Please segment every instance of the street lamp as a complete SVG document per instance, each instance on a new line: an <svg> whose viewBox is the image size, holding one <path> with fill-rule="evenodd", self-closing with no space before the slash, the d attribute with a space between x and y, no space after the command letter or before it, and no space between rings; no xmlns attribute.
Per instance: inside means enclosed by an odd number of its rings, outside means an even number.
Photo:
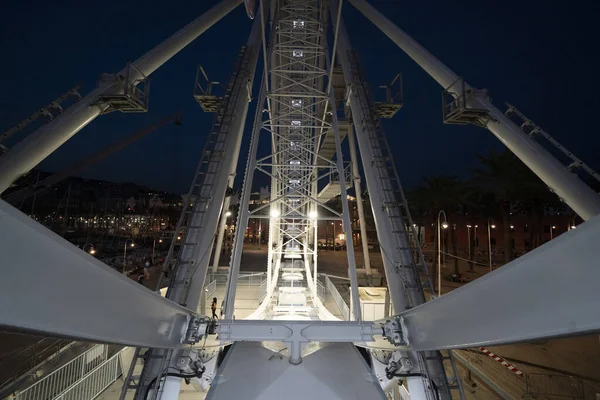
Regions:
<svg viewBox="0 0 600 400"><path fill-rule="evenodd" d="M154 237L153 241L152 258L152 264L154 264L155 252L156 241L156 237ZM163 242L162 238L159 238L158 242L161 243Z"/></svg>
<svg viewBox="0 0 600 400"><path fill-rule="evenodd" d="M86 246L90 246L89 254L93 255L97 252L96 251L92 243L86 243L83 247L83 251L86 251Z"/></svg>
<svg viewBox="0 0 600 400"><path fill-rule="evenodd" d="M556 230L556 226L552 225L554 226L551 226L550 233L550 240L554 239L553 238L553 232L555 228Z"/></svg>
<svg viewBox="0 0 600 400"><path fill-rule="evenodd" d="M468 242L468 252L469 260L471 260L471 251L470 240L471 242L470 233L470 229L473 227L469 224L465 226L467 226L467 230L468 236L467 234Z"/></svg>
<svg viewBox="0 0 600 400"><path fill-rule="evenodd" d="M492 260L491 239L491 229L495 229L496 225L494 223L492 218L488 217L487 225L488 235L488 245L489 265L489 269L490 273L493 269L492 264Z"/></svg>
<svg viewBox="0 0 600 400"><path fill-rule="evenodd" d="M333 225L333 251L335 252L336 248L335 250L336 245L335 236L335 222L330 223Z"/></svg>
<svg viewBox="0 0 600 400"><path fill-rule="evenodd" d="M130 242L131 242L130 246L133 247L135 247L135 243L134 243L133 239L128 239L125 241L124 248L124 260L123 269L123 273L125 273L126 259L127 247L127 243Z"/></svg>
<svg viewBox="0 0 600 400"><path fill-rule="evenodd" d="M437 242L438 246L437 257L437 275L438 297L441 297L441 228L446 229L448 228L448 225L446 215L444 211L440 210L437 217ZM440 225L440 218L443 213L444 218L444 222Z"/></svg>

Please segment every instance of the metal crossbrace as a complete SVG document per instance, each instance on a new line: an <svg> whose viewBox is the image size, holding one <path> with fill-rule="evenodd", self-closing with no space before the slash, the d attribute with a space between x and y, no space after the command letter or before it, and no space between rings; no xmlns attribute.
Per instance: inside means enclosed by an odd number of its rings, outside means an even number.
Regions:
<svg viewBox="0 0 600 400"><path fill-rule="evenodd" d="M182 264L194 264L193 254L196 243L187 237L189 228L200 228L211 198L211 193L216 172L222 168L223 150L223 145L230 132L229 128L235 115L233 108L227 105L236 103L242 85L236 85L240 72L246 70L248 62L248 53L244 45L241 50L222 101L216 114L198 166L184 205L167 255L164 262L162 271L165 277L170 276L167 294L176 288L183 286L182 292L178 299L172 299L185 306L184 302L189 288L190 279L195 270L190 270L187 277L183 279L176 279L176 271ZM137 377L133 375L133 367L129 370L120 399L125 400L125 395L129 389L134 389L139 392L140 388L161 387L158 391L149 391L150 395L147 399L151 400L159 397L163 387L160 383L165 378L168 365L172 356L173 350L148 349L144 361L153 358L161 358L161 365L159 369L162 373L155 381L142 372L141 376ZM161 282L159 282L156 289L160 289Z"/></svg>
<svg viewBox="0 0 600 400"><path fill-rule="evenodd" d="M425 281L432 294L433 288L429 275L425 260L420 247L415 229L387 140L377 116L373 101L369 94L368 84L360 67L355 52L350 52L349 57L353 74L358 80L352 83L352 87L358 98L365 118L360 122L364 132L368 132L373 151L374 157L371 161L371 165L376 171L383 188L386 212L393 228L392 234L396 239L397 249L407 255L405 259L414 261L409 265L393 265L397 269L404 268L408 269L406 276L411 277L410 281L404 279L406 302L409 308L416 306L414 299L419 299L419 304L424 303L425 299L420 274L424 275ZM451 355L446 358L451 365L454 376L448 379L443 363L444 359L438 351L419 352L418 360L425 377L433 382L437 391L443 393L450 398L452 389L458 390L460 395L464 397L460 381L457 376L455 363ZM444 375L435 376L434 371L442 371ZM448 380L458 383L452 386L448 385ZM424 382L427 388L430 382ZM408 247L402 243L410 243Z"/></svg>
<svg viewBox="0 0 600 400"><path fill-rule="evenodd" d="M38 119L44 116L48 118L50 121L63 112L65 108L60 104L72 97L75 98L75 102L79 101L82 98L78 91L82 87L78 85L51 102L33 114L0 135L0 143L7 139L16 133L20 131Z"/></svg>
<svg viewBox="0 0 600 400"><path fill-rule="evenodd" d="M523 132L533 138L543 137L544 138L557 149L567 156L572 161L567 166L568 169L575 172L578 168L586 172L597 181L600 182L600 175L594 170L577 157L541 128L523 114L514 106L508 103L505 103L508 108L505 112L505 115L510 118L513 117L518 117L520 121L519 125Z"/></svg>

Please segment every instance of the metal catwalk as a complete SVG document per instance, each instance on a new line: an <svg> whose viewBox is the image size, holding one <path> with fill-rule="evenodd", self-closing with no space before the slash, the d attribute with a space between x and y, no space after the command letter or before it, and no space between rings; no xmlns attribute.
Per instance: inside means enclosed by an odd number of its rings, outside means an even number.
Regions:
<svg viewBox="0 0 600 400"><path fill-rule="evenodd" d="M242 396L275 400L284 389L290 399L321 398L382 398L397 383L405 382L412 399L449 399L463 396L450 349L494 345L600 331L597 306L600 297L594 285L600 277L594 252L600 236L600 198L492 104L485 90L474 89L364 0L274 0L264 3L244 2L252 24L246 45L241 48L223 96L216 100L207 89L195 97L204 109L216 113L177 227L183 240L174 239L163 268L172 271L165 299L124 277L1 201L0 205L2 265L7 275L0 287L0 301L14 306L0 310L0 327L104 343L117 343L137 347L133 361L143 360L143 372L137 377L133 365L127 373L122 398L133 390L137 399L177 399L182 378L208 391L207 399L225 399ZM376 107L342 17L342 8L350 3L376 25L443 87L445 123L474 124L491 131L587 222L496 271L445 296L426 302L423 286L432 288L380 118L395 114L402 104L389 104L384 113ZM243 0L224 0L115 75L105 75L99 87L0 156L0 189L6 188L98 116L112 111L141 112L148 110L148 75L240 4ZM367 188L378 235L389 293L396 315L376 322L361 319L356 266L351 235L345 235L352 304L349 319L343 322L329 313L317 295L317 222L341 221L344 232L352 232L346 192L353 182L360 194L361 174ZM245 173L227 286L224 319L215 324L204 315L203 299L211 251L219 248L235 177L249 107L256 109ZM269 225L266 297L249 319L235 319L235 298L245 233L250 220ZM250 211L250 195L261 174L270 180L269 199ZM339 194L343 212L329 208L325 201ZM271 360L284 354L289 363L275 368ZM258 96L251 93L255 77L260 86ZM560 272L565 264L572 270L568 277ZM348 136L349 156L341 151ZM355 345L367 349L362 358ZM478 318L481 314L495 316L492 320ZM368 259L364 262L366 273L370 273ZM525 314L522 303L530 304Z"/></svg>

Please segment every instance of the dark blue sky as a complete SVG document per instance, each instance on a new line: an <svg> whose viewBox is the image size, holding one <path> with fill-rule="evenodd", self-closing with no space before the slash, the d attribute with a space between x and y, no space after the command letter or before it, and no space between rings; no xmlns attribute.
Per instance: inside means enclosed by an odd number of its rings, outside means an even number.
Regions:
<svg viewBox="0 0 600 400"><path fill-rule="evenodd" d="M463 0L456 2L445 0L398 1L393 0L371 0L376 7L475 87L489 89L496 106L510 101L590 165L599 166L600 138L594 119L600 109L600 88L596 77L600 67L597 25L600 18L600 5L595 1L573 1L557 7L551 2L536 0ZM0 18L0 88L3 94L0 106L0 131L7 129L73 86L83 84L83 94L92 91L101 72L115 73L214 4L216 0L188 1L108 0L98 3L58 0L52 1L23 1L4 4ZM203 113L191 95L197 66L202 63L212 79L226 81L240 46L245 43L251 25L241 6L234 12L204 34L151 76L150 111L146 114L112 114L98 118L40 165L44 169L55 170L71 164L87 154L175 111L183 111L183 128L165 127L82 173L84 177L133 182L171 191L186 192L213 117ZM502 147L490 132L474 127L445 126L441 121L441 88L372 24L345 2L344 14L353 45L360 54L372 86L384 84L399 71L403 72L405 106L395 118L385 124L401 178L408 187L419 183L423 176L444 173L465 176L476 161L475 154ZM244 147L241 154L244 166L247 152Z"/></svg>

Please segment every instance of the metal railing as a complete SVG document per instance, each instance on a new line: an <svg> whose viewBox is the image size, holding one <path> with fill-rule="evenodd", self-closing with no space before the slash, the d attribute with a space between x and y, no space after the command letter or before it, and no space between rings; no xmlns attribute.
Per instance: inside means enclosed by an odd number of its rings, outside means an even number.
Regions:
<svg viewBox="0 0 600 400"><path fill-rule="evenodd" d="M54 399L67 389L74 385L92 371L106 362L108 353L108 345L100 344L93 347L37 382L25 389L15 394L15 400L41 400Z"/></svg>
<svg viewBox="0 0 600 400"><path fill-rule="evenodd" d="M317 294L319 298L320 298L322 302L325 302L327 297L327 291L321 280L318 279L317 282Z"/></svg>
<svg viewBox="0 0 600 400"><path fill-rule="evenodd" d="M205 288L205 298L208 299L215 293L217 286L217 282L216 280L212 280Z"/></svg>
<svg viewBox="0 0 600 400"><path fill-rule="evenodd" d="M586 395L585 391L584 382L579 378L566 375L534 373L526 373L527 393L536 396L542 395L547 396L552 396L557 398L574 399L595 399L595 393L593 397Z"/></svg>
<svg viewBox="0 0 600 400"><path fill-rule="evenodd" d="M261 283L259 287L259 305L263 301L267 293L267 279L264 279Z"/></svg>
<svg viewBox="0 0 600 400"><path fill-rule="evenodd" d="M21 377L27 377L33 369L49 362L54 362L58 363L61 359L60 355L62 351L72 344L72 341L52 338L42 338L42 339L27 347L3 355L0 365L0 393L3 393L5 389L8 390L16 383L22 381Z"/></svg>
<svg viewBox="0 0 600 400"><path fill-rule="evenodd" d="M120 351L98 366L93 370L54 399L55 400L91 400L95 398L114 382L122 373L119 360L121 352Z"/></svg>
<svg viewBox="0 0 600 400"><path fill-rule="evenodd" d="M328 275L324 277L325 282L325 286L327 290L336 304L342 315L345 320L350 320L350 316L349 307L343 299L341 295L329 277Z"/></svg>

